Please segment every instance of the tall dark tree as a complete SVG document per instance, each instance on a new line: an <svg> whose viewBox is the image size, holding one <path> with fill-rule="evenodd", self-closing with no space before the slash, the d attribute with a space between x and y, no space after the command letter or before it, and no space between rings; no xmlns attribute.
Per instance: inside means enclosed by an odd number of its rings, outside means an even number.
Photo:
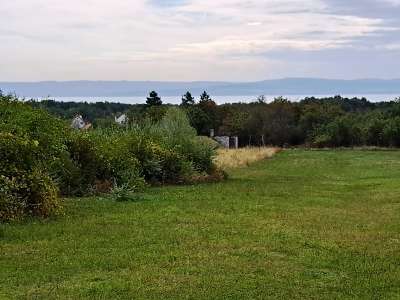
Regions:
<svg viewBox="0 0 400 300"><path fill-rule="evenodd" d="M200 95L200 100L198 104L198 106L206 112L211 110L215 112L217 108L217 104L212 100L209 94L205 91Z"/></svg>
<svg viewBox="0 0 400 300"><path fill-rule="evenodd" d="M185 110L189 118L190 123L192 127L196 129L197 133L200 135L208 135L210 132L210 125L213 121L212 118L197 105L193 105L185 107Z"/></svg>
<svg viewBox="0 0 400 300"><path fill-rule="evenodd" d="M206 91L205 91L201 94L200 99L200 100L196 106L202 110L204 114L210 120L203 125L205 125L201 131L201 135L202 134L208 135L211 129L217 130L220 125L220 119L218 115L218 108L217 104L213 101Z"/></svg>
<svg viewBox="0 0 400 300"><path fill-rule="evenodd" d="M151 91L149 95L149 97L147 97L147 101L146 102L148 106L160 106L162 105L162 101L160 97L158 96L157 92L153 91Z"/></svg>
<svg viewBox="0 0 400 300"><path fill-rule="evenodd" d="M212 101L212 100L209 94L205 91L200 95L200 102L205 102Z"/></svg>
<svg viewBox="0 0 400 300"><path fill-rule="evenodd" d="M195 100L191 93L188 91L182 96L182 100L181 105L184 106L188 106L193 105L195 104Z"/></svg>
<svg viewBox="0 0 400 300"><path fill-rule="evenodd" d="M268 105L268 110L265 116L265 120L269 120L264 124L264 132L267 139L267 143L270 144L282 146L286 144L297 144L297 133L298 113L295 104L292 103L284 98L280 97L275 99L272 103Z"/></svg>

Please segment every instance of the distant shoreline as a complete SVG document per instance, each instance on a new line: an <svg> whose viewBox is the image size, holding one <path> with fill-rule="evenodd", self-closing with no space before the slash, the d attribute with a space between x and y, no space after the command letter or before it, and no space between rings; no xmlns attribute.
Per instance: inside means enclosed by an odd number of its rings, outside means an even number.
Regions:
<svg viewBox="0 0 400 300"><path fill-rule="evenodd" d="M53 100L61 102L86 102L90 103L103 102L115 103L132 104L144 104L146 100L146 96L136 96L114 97L110 97L106 96L102 97L92 96L66 97L59 97L56 96L52 97L25 97L26 100L34 99L39 101L44 100ZM242 102L247 103L257 101L258 95L240 95L236 96L224 95L220 96L212 96L213 100L219 104L232 103L237 103ZM342 97L353 98L365 98L371 102L387 102L392 101L399 97L400 93L396 94L343 94ZM267 103L272 101L277 97L281 96L295 102L297 102L307 97L324 98L336 96L331 94L324 94L322 95L279 95L264 95ZM168 104L180 104L182 96L162 96L163 103Z"/></svg>
<svg viewBox="0 0 400 300"><path fill-rule="evenodd" d="M317 97L328 95L355 95L373 98L372 95L393 95L400 96L400 79L387 80L375 79L347 80L316 79L310 78L287 78L282 79L247 82L223 82L201 81L194 82L154 81L72 81L20 82L0 82L0 89L5 93L13 93L20 97L48 98L47 96L55 98L70 97L86 98L91 97L129 97L136 98L143 97L153 90L163 97L176 97L188 91L197 96L206 90L213 98L230 97L242 97L263 95L280 95L293 98L298 95L313 95Z"/></svg>

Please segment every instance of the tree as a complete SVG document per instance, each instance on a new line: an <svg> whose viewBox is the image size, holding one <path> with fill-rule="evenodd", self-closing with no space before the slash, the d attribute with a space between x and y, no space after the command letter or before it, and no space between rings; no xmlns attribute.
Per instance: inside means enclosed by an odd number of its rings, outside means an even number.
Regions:
<svg viewBox="0 0 400 300"><path fill-rule="evenodd" d="M209 121L203 124L204 125L200 133L208 135L211 129L218 129L220 125L220 122L218 114L218 107L217 105L206 92L205 90L200 96L200 100L197 105L203 112L203 113L207 118Z"/></svg>
<svg viewBox="0 0 400 300"><path fill-rule="evenodd" d="M298 112L295 105L286 99L281 97L277 98L270 104L267 107L266 115L264 117L265 122L263 130L266 138L265 142L269 144L277 145L282 146L286 144L298 144L299 142L298 130L297 126L298 120Z"/></svg>
<svg viewBox="0 0 400 300"><path fill-rule="evenodd" d="M193 105L195 104L195 100L191 93L188 90L185 94L185 95L182 96L182 100L181 105L184 106L188 106Z"/></svg>
<svg viewBox="0 0 400 300"><path fill-rule="evenodd" d="M266 142L265 137L266 130L266 126L270 123L270 112L269 107L267 104L255 102L257 103L249 104L248 109L249 109L248 113L248 117L244 126L244 132L248 139L248 145L265 146Z"/></svg>
<svg viewBox="0 0 400 300"><path fill-rule="evenodd" d="M265 104L266 102L266 97L263 95L261 95L257 97L257 103L260 103Z"/></svg>
<svg viewBox="0 0 400 300"><path fill-rule="evenodd" d="M399 147L400 145L400 117L396 117L391 119L387 119L386 122L385 126L383 129L383 136L385 141L385 145L387 146L394 147Z"/></svg>
<svg viewBox="0 0 400 300"><path fill-rule="evenodd" d="M223 135L234 136L244 136L245 126L247 122L249 116L247 111L246 111L239 106L230 106L225 108L225 111L222 117L221 124L218 130L219 133Z"/></svg>
<svg viewBox="0 0 400 300"><path fill-rule="evenodd" d="M215 114L216 109L217 105L211 98L205 90L200 96L200 100L198 104L198 106L206 112L210 112L214 114Z"/></svg>
<svg viewBox="0 0 400 300"><path fill-rule="evenodd" d="M158 96L157 92L153 91L151 92L150 93L148 98L147 96L147 100L146 102L148 106L158 106L162 105L162 101L160 97Z"/></svg>
<svg viewBox="0 0 400 300"><path fill-rule="evenodd" d="M205 90L200 96L200 103L203 102L213 101L210 96Z"/></svg>
<svg viewBox="0 0 400 300"><path fill-rule="evenodd" d="M309 135L317 128L327 124L331 122L337 118L345 114L345 113L339 104L327 102L315 103L317 102L311 102L306 104L302 103L300 105L300 114L299 125L305 135Z"/></svg>
<svg viewBox="0 0 400 300"><path fill-rule="evenodd" d="M189 118L190 123L192 127L194 127L199 135L209 135L210 125L212 121L212 120L209 115L205 112L197 105L192 105L194 106L189 106L185 107L185 110Z"/></svg>

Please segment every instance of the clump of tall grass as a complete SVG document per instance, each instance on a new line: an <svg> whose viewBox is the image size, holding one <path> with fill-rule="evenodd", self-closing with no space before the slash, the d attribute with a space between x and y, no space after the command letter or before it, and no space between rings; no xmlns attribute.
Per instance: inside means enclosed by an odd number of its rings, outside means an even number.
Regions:
<svg viewBox="0 0 400 300"><path fill-rule="evenodd" d="M281 150L279 148L257 147L247 147L249 148L233 149L219 149L218 154L214 160L217 166L223 169L235 168L248 166L252 163L269 158Z"/></svg>

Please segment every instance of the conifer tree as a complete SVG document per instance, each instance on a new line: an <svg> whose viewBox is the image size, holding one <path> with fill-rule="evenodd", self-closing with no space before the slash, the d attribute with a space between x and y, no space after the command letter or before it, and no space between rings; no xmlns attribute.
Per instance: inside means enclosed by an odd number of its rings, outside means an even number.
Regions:
<svg viewBox="0 0 400 300"><path fill-rule="evenodd" d="M157 92L153 91L152 90L149 94L149 98L148 96L147 99L146 104L149 106L160 106L162 105L162 101L160 97L158 96Z"/></svg>
<svg viewBox="0 0 400 300"><path fill-rule="evenodd" d="M200 102L205 102L212 101L212 100L209 94L205 91L200 95Z"/></svg>
<svg viewBox="0 0 400 300"><path fill-rule="evenodd" d="M181 105L184 106L188 106L193 105L195 104L195 100L191 93L188 91L182 96L182 100Z"/></svg>

